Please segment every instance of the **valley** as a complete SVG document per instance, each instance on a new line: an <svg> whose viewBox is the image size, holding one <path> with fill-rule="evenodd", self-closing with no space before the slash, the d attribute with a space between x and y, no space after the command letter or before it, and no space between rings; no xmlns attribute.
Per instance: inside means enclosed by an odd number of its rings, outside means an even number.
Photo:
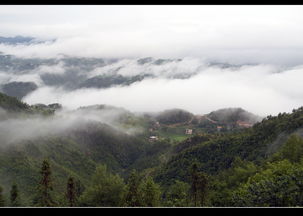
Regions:
<svg viewBox="0 0 303 216"><path fill-rule="evenodd" d="M280 114L276 117L267 117L260 121L261 117L252 114L240 108L221 109L205 115L196 115L181 109L166 110L158 113L133 113L124 109L106 105L98 105L79 108L68 112L59 104L44 105L40 104L31 106L12 97L1 94L0 105L4 113L1 118L0 127L7 127L1 130L0 184L3 188L3 194L7 196L12 183L18 184L23 205L31 205L35 197L39 176L39 168L43 160L47 159L50 163L53 171L54 185L54 197L62 201L65 188L64 182L69 176L73 176L85 188L91 185L90 179L99 165L106 165L108 171L117 174L126 180L132 171L136 170L143 179L151 177L162 187L164 197L167 190L174 185L176 180L189 184L188 176L191 164L196 161L199 165L199 169L218 181L223 174L234 168L235 160L240 160L243 164L252 163L256 166L260 166L279 152L293 132L301 136L300 129L303 123L302 109L294 110L292 114ZM208 200L210 206L212 201L221 205L229 205L231 200L225 203L217 197L216 190L209 189L211 194ZM168 201L163 197L163 204Z"/></svg>

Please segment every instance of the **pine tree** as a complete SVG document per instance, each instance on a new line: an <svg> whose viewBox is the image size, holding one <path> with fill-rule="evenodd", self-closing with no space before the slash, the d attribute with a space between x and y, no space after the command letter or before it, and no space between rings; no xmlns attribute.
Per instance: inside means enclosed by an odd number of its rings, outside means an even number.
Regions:
<svg viewBox="0 0 303 216"><path fill-rule="evenodd" d="M76 187L75 182L73 177L69 177L68 180L67 185L67 189L66 196L70 207L76 206L75 205L75 203L77 198L76 191Z"/></svg>
<svg viewBox="0 0 303 216"><path fill-rule="evenodd" d="M52 207L55 204L53 200L52 195L51 193L53 189L52 185L52 181L51 174L52 174L49 162L46 160L45 159L42 163L42 167L40 172L41 176L41 179L38 186L38 197L37 202L38 206L48 207Z"/></svg>
<svg viewBox="0 0 303 216"><path fill-rule="evenodd" d="M74 181L75 187L76 196L77 198L81 196L85 190L85 187L79 179L75 179Z"/></svg>
<svg viewBox="0 0 303 216"><path fill-rule="evenodd" d="M148 207L155 207L160 206L161 191L159 185L155 183L151 177L148 177L141 185L140 191L142 198L142 205Z"/></svg>
<svg viewBox="0 0 303 216"><path fill-rule="evenodd" d="M198 178L198 194L199 204L202 206L206 205L205 204L206 199L207 195L208 178L206 174L201 172L200 171Z"/></svg>
<svg viewBox="0 0 303 216"><path fill-rule="evenodd" d="M5 205L5 201L2 193L3 191L2 187L0 185L0 207L4 207Z"/></svg>
<svg viewBox="0 0 303 216"><path fill-rule="evenodd" d="M202 172L198 171L198 165L197 163L193 163L191 167L191 194L194 205L195 206L201 206L205 205L205 202L207 193L208 179L207 175Z"/></svg>
<svg viewBox="0 0 303 216"><path fill-rule="evenodd" d="M194 206L197 206L198 204L198 177L199 179L198 171L198 167L196 163L195 163L193 164L192 164L191 168L190 172L191 170L191 194L194 204Z"/></svg>
<svg viewBox="0 0 303 216"><path fill-rule="evenodd" d="M92 176L92 180L90 185L79 198L78 204L81 206L108 207L124 206L125 202L126 186L122 178L117 174L113 174L108 170L106 165L99 165L96 169L96 173Z"/></svg>
<svg viewBox="0 0 303 216"><path fill-rule="evenodd" d="M135 207L136 206L140 206L139 188L140 183L140 179L138 173L134 170L133 170L130 175L128 179L127 189L128 187L128 189L126 197L126 202L127 206Z"/></svg>
<svg viewBox="0 0 303 216"><path fill-rule="evenodd" d="M190 185L187 183L177 180L176 180L174 184L171 185L168 189L165 194L165 204L166 206L175 207L184 207L189 205L188 201L189 201L188 197L189 193Z"/></svg>
<svg viewBox="0 0 303 216"><path fill-rule="evenodd" d="M18 188L16 184L13 184L10 192L10 199L11 205L12 207L16 207L20 206L20 201L19 192Z"/></svg>

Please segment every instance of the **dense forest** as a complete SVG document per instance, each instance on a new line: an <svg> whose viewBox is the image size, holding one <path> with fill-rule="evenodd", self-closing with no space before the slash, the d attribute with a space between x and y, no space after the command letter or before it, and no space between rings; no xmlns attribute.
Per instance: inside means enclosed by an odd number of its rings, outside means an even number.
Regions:
<svg viewBox="0 0 303 216"><path fill-rule="evenodd" d="M215 111L202 118L183 110L169 110L157 114L135 115L125 110L106 106L79 108L89 116L89 109L101 113L110 110L119 110L119 117L115 119L115 124L103 123L96 121L88 121L55 134L48 134L9 142L2 137L0 151L0 206L43 206L47 207L66 206L100 207L105 206L138 207L151 207L166 206L170 207L237 206L260 206L264 207L283 206L303 206L303 108L294 109L291 113L281 113L276 116L268 116L261 120L239 108ZM22 121L39 116L39 121L48 122L56 117L62 107L58 104L45 105L41 104L31 106L5 94L0 94L1 121ZM243 121L252 123L253 127L240 127L236 122ZM184 134L184 129L192 129L194 133ZM129 132L131 128L140 128L139 132ZM150 140L151 136L158 139ZM13 137L19 137L16 132Z"/></svg>

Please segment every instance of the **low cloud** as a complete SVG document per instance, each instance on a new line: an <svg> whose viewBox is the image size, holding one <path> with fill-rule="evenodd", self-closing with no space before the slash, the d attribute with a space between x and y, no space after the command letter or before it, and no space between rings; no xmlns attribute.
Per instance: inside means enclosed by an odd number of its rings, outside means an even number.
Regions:
<svg viewBox="0 0 303 216"><path fill-rule="evenodd" d="M60 61L57 64L53 65L41 65L33 72L38 74L39 74L39 75L48 73L53 74L58 74L60 75L65 73L64 63Z"/></svg>
<svg viewBox="0 0 303 216"><path fill-rule="evenodd" d="M56 41L29 45L19 45L13 46L0 44L0 51L6 54L11 54L23 58L58 58L63 55L80 57L111 58L119 59L118 62L104 66L99 65L94 68L72 70L65 76L60 76L68 70L62 62L51 66L43 65L25 74L13 76L0 73L0 82L19 81L35 81L40 87L23 99L29 103L49 103L58 102L69 108L76 108L80 106L98 104L107 104L124 107L133 111L158 111L171 108L182 108L198 114L205 113L221 108L230 107L241 107L262 116L291 110L302 105L303 92L301 86L302 80L303 30L303 6L127 6L3 6L0 10L1 19L0 34L7 37L16 35L31 36L44 40L56 39ZM146 74L151 76L128 86L113 86L107 89L77 89L86 78L107 74L114 71L121 76L131 76ZM180 61L174 61L161 65L146 64L138 65L136 60L148 56L155 58L183 59ZM225 62L239 66L227 68L212 66L208 62ZM68 92L62 85L67 83L76 90ZM52 84L45 85L47 77ZM45 75L42 82L40 75ZM45 76L52 73L53 77Z"/></svg>
<svg viewBox="0 0 303 216"><path fill-rule="evenodd" d="M151 75L155 77L162 77L167 78L172 77L185 76L185 77L193 75L200 72L204 68L207 66L206 62L202 59L195 58L173 59L156 59L149 57L145 58L137 59L123 59L114 63L102 67L98 67L88 73L88 77L92 77L102 75L107 75L115 73L126 77L130 76L143 75ZM139 61L143 61L145 63L140 64ZM159 62L159 64L156 63Z"/></svg>
<svg viewBox="0 0 303 216"><path fill-rule="evenodd" d="M85 125L91 123L99 123L106 124L121 132L126 133L130 135L141 132L142 128L131 128L127 129L122 126L119 118L126 113L123 109L113 109L111 108L99 109L95 107L90 107L92 108L79 109L71 111L67 110L58 111L55 115L48 117L38 115L23 117L12 116L8 117L8 113L2 109L0 109L0 128L1 146L5 146L11 144L43 137L58 136L67 136L70 132L85 128Z"/></svg>
<svg viewBox="0 0 303 216"><path fill-rule="evenodd" d="M276 114L280 112L288 112L297 107L303 105L303 92L300 86L303 80L303 67L297 67L287 69L270 65L247 65L236 68L204 67L195 75L187 79L169 79L161 77L153 78L147 78L140 82L136 82L129 86L119 87L118 86L107 89L80 89L73 91L66 91L61 88L43 87L28 95L24 100L30 104L37 103L49 103L56 102L61 103L65 106L72 109L82 106L98 104L106 104L123 107L132 111L143 112L153 112L173 108L181 108L197 114L204 114L220 108L233 107L241 107L249 111L262 116L270 114Z"/></svg>

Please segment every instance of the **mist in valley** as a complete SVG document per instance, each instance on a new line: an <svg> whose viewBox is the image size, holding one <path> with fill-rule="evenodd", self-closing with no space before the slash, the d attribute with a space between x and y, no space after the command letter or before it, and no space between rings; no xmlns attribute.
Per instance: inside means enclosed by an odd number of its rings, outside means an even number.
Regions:
<svg viewBox="0 0 303 216"><path fill-rule="evenodd" d="M102 122L120 130L116 120L122 114L116 110L82 110L81 107L103 104L123 108L133 113L156 113L175 108L183 109L197 115L203 115L219 109L239 107L261 117L276 115L281 112L288 112L303 105L303 91L301 87L303 79L303 63L300 57L303 51L302 28L302 7L256 6L247 7L243 6L230 7L218 6L188 6L184 7L174 6L132 6L125 8L121 6L70 6L68 10L59 6L1 6L0 12L6 21L1 23L0 64L0 92L16 97L30 105L60 103L64 109L47 118L37 116L26 119L2 119L0 127L4 142L15 142L31 136L43 136L52 133L57 134L90 121ZM14 134L16 140L11 140L9 134ZM245 14L245 20L237 19ZM83 16L78 17L79 10ZM53 16L55 10L57 15Z"/></svg>

